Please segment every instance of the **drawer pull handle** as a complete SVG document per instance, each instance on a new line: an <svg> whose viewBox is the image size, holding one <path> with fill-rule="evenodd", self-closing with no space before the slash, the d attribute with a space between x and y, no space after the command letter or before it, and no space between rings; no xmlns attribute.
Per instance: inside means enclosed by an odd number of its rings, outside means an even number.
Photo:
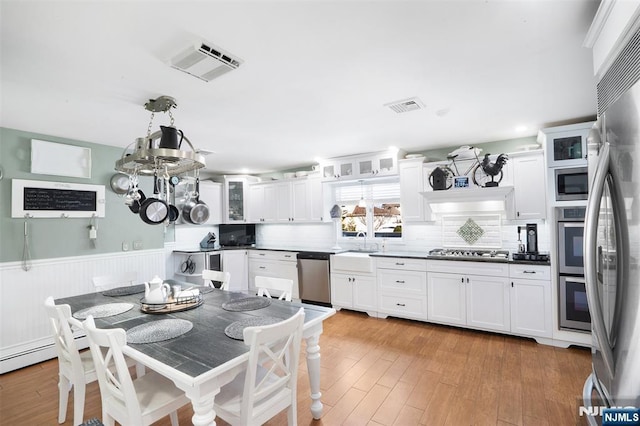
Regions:
<svg viewBox="0 0 640 426"><path fill-rule="evenodd" d="M523 273L526 274L534 274L537 272L535 271L524 270Z"/></svg>
<svg viewBox="0 0 640 426"><path fill-rule="evenodd" d="M265 253L259 253L260 256L265 256Z"/></svg>
<svg viewBox="0 0 640 426"><path fill-rule="evenodd" d="M259 269L266 269L266 267L264 266L260 266Z"/></svg>
<svg viewBox="0 0 640 426"><path fill-rule="evenodd" d="M406 305L402 303L396 303L396 305L401 307L405 307Z"/></svg>
<svg viewBox="0 0 640 426"><path fill-rule="evenodd" d="M396 262L395 264L399 266L403 266L406 264L403 262Z"/></svg>
<svg viewBox="0 0 640 426"><path fill-rule="evenodd" d="M404 284L406 282L403 280L396 280L396 283Z"/></svg>
<svg viewBox="0 0 640 426"><path fill-rule="evenodd" d="M284 257L289 258L292 256L290 255L284 255Z"/></svg>

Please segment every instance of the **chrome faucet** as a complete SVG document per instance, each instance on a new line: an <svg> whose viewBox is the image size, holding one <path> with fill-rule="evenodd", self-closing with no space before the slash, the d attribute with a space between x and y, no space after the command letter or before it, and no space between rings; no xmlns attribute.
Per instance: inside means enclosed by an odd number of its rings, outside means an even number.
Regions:
<svg viewBox="0 0 640 426"><path fill-rule="evenodd" d="M364 241L363 245L361 248L362 250L366 250L367 248L367 240L366 233L365 233L361 231L356 234L356 240L358 237L362 237Z"/></svg>

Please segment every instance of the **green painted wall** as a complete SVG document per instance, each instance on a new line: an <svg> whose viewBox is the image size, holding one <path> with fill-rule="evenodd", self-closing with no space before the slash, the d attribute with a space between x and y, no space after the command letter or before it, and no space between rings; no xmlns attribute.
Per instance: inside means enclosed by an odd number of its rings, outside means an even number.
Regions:
<svg viewBox="0 0 640 426"><path fill-rule="evenodd" d="M524 150L524 147L528 145L538 144L537 140L537 136L530 136L521 138L472 144L471 145L482 149L482 155L488 153L494 155L498 155L502 153L518 152ZM447 154L459 147L460 146L456 146L446 148L416 152L425 155L428 162L433 161L439 161L446 160Z"/></svg>
<svg viewBox="0 0 640 426"><path fill-rule="evenodd" d="M114 172L114 163L122 154L122 148L113 147L39 134L4 128L0 128L0 166L4 175L0 183L0 262L21 261L23 254L24 218L11 218L11 179L22 179L105 185L106 201L105 217L97 219L98 237L96 247L93 246L88 237L89 218L67 219L29 219L29 242L32 260L114 252L122 251L122 243L126 241L133 250L133 241L141 241L144 249L154 249L163 248L165 239L173 239L173 227L168 228L166 235L164 225L147 225L124 205L122 197L110 190L109 181ZM92 164L91 179L32 174L30 172L31 138L48 141L91 148ZM145 193L152 194L152 178L141 178L141 188Z"/></svg>

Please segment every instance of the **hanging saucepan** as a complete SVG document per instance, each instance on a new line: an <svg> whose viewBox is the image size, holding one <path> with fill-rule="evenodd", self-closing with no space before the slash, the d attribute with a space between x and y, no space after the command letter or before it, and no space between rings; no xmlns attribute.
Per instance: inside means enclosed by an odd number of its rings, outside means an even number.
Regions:
<svg viewBox="0 0 640 426"><path fill-rule="evenodd" d="M163 222L168 218L169 210L167 203L158 197L152 197L144 200L141 204L139 213L141 218L145 223L152 224L159 224ZM160 193L157 175L154 175L154 195L156 196Z"/></svg>
<svg viewBox="0 0 640 426"><path fill-rule="evenodd" d="M197 225L205 223L209 218L210 213L207 205L203 202L199 200L199 178L196 178L195 197L188 199L183 208L182 212L183 218L186 222Z"/></svg>
<svg viewBox="0 0 640 426"><path fill-rule="evenodd" d="M174 223L179 217L179 211L177 207L171 203L170 185L170 181L168 177L163 180L164 188L165 199L168 204L169 210L168 219L170 223Z"/></svg>
<svg viewBox="0 0 640 426"><path fill-rule="evenodd" d="M129 209L135 214L139 214L141 206L141 205L146 199L146 197L143 191L139 189L136 189L135 194L137 194L137 196L133 198L132 199L128 205L129 205Z"/></svg>

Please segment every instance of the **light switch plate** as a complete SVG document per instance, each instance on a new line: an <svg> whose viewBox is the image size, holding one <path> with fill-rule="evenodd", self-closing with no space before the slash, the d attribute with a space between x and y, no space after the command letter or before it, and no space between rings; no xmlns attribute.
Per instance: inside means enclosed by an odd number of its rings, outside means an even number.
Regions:
<svg viewBox="0 0 640 426"><path fill-rule="evenodd" d="M129 251L129 243L127 242L123 242L122 245L122 251Z"/></svg>
<svg viewBox="0 0 640 426"><path fill-rule="evenodd" d="M141 241L134 241L133 244L133 249L136 250L142 250L143 248L143 242Z"/></svg>

